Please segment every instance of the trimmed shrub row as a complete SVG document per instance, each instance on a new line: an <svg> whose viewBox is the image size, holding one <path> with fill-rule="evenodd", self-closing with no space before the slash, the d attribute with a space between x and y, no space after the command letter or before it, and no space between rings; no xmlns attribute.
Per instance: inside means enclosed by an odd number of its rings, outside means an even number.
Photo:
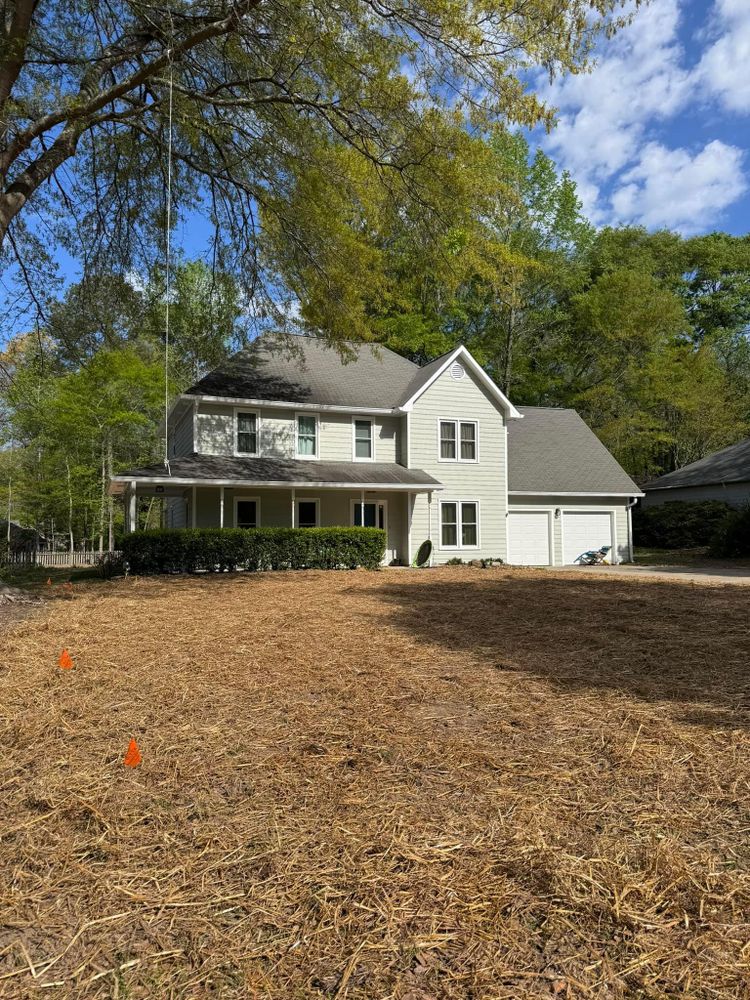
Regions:
<svg viewBox="0 0 750 1000"><path fill-rule="evenodd" d="M705 501L697 502L674 501L651 507L636 507L633 512L633 533L635 546L672 549L708 546L722 523L733 509L723 501Z"/></svg>
<svg viewBox="0 0 750 1000"><path fill-rule="evenodd" d="M207 571L212 572L241 569L252 571L289 569L377 569L384 556L386 541L385 531L375 528L337 527L333 528L179 529L140 531L124 536L122 546L123 556L132 573L143 574Z"/></svg>

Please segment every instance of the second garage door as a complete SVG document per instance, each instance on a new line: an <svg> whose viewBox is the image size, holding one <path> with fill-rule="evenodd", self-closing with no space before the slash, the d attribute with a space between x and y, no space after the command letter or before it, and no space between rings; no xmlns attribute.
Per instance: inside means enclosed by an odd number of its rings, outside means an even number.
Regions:
<svg viewBox="0 0 750 1000"><path fill-rule="evenodd" d="M508 513L508 562L513 565L547 565L551 564L550 551L550 514L545 511L517 511Z"/></svg>
<svg viewBox="0 0 750 1000"><path fill-rule="evenodd" d="M562 513L563 545L563 560L565 564L572 564L583 553L590 550L596 550L604 546L613 546L611 516L609 512L573 512L567 511ZM610 551L609 561L612 561L612 552Z"/></svg>

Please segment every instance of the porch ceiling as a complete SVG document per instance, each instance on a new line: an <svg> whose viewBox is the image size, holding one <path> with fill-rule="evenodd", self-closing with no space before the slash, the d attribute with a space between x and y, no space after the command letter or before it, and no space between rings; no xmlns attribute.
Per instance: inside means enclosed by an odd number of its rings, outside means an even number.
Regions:
<svg viewBox="0 0 750 1000"><path fill-rule="evenodd" d="M161 464L132 469L113 477L110 486L110 493L122 493L133 480L140 486L162 485L167 486L197 485L274 487L408 490L422 492L442 489L442 484L421 469L409 469L395 463L359 462L328 462L316 460L294 460L278 458L250 458L193 454L172 460L168 470Z"/></svg>

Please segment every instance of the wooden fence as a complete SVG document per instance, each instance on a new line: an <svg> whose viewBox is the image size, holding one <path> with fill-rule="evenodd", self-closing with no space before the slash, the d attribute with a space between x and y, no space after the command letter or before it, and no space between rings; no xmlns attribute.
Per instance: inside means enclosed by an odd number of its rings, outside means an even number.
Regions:
<svg viewBox="0 0 750 1000"><path fill-rule="evenodd" d="M19 552L4 556L0 555L0 560L12 565L34 565L53 568L57 567L62 568L90 566L95 565L101 554L95 550L78 550L73 552L61 551L41 551ZM113 552L112 556L119 556L121 552Z"/></svg>

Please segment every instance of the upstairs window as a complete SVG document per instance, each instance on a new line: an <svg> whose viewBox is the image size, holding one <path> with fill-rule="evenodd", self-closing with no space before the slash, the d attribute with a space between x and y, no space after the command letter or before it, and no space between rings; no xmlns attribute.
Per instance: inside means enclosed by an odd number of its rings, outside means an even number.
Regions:
<svg viewBox="0 0 750 1000"><path fill-rule="evenodd" d="M368 419L354 419L354 458L361 461L372 460L374 456L373 451L373 422Z"/></svg>
<svg viewBox="0 0 750 1000"><path fill-rule="evenodd" d="M453 421L440 421L440 458L444 460L456 460L456 423Z"/></svg>
<svg viewBox="0 0 750 1000"><path fill-rule="evenodd" d="M257 412L249 411L238 411L236 415L236 451L238 455L258 455L258 428L259 422Z"/></svg>
<svg viewBox="0 0 750 1000"><path fill-rule="evenodd" d="M318 418L316 414L298 414L296 419L297 423L296 452L298 458L318 458L319 435Z"/></svg>
<svg viewBox="0 0 750 1000"><path fill-rule="evenodd" d="M477 462L478 458L478 425L476 421L449 420L441 419L439 423L439 457L441 461Z"/></svg>
<svg viewBox="0 0 750 1000"><path fill-rule="evenodd" d="M477 431L477 427L475 423L471 422L460 422L460 436L461 460L473 462L476 461L477 453L477 443L476 439Z"/></svg>

